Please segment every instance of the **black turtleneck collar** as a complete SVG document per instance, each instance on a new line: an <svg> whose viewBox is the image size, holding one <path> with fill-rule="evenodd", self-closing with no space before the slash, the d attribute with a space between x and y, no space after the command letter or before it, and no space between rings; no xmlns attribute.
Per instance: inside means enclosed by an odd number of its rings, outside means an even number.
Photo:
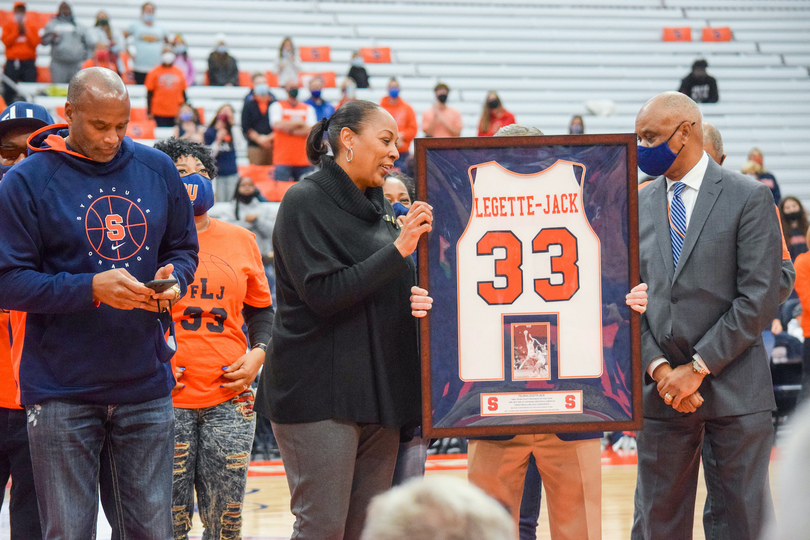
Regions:
<svg viewBox="0 0 810 540"><path fill-rule="evenodd" d="M353 215L368 222L373 222L379 220L385 215L384 204L384 197L382 187L366 188L365 193L361 192L348 175L331 157L322 156L322 169L312 174L307 178L318 184L326 193L332 197L340 208Z"/></svg>

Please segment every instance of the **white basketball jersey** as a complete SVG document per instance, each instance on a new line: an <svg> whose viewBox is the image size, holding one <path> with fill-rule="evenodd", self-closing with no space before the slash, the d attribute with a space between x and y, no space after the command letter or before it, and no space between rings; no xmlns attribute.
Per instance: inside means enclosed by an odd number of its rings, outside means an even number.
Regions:
<svg viewBox="0 0 810 540"><path fill-rule="evenodd" d="M600 377L602 373L602 340L600 264L600 244L584 212L581 187L577 181L573 167L583 165L558 160L553 166L536 174L524 175L514 173L491 161L470 168L470 176L476 170L473 186L473 206L468 224L457 245L457 257L459 332L459 375L464 380L504 380L504 315L554 315L557 321L557 372L560 378Z"/></svg>

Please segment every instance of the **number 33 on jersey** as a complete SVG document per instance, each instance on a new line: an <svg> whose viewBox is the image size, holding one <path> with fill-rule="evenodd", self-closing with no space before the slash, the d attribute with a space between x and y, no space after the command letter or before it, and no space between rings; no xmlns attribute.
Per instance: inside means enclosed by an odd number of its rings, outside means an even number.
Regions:
<svg viewBox="0 0 810 540"><path fill-rule="evenodd" d="M493 161L470 167L473 198L470 220L457 245L459 334L459 374L464 381L504 380L510 346L505 343L504 316L531 321L534 315L556 318L556 336L549 336L550 348L556 340L556 372L559 378L593 378L603 374L600 270L600 244L584 212L581 187L576 178L574 166L585 168L580 164L558 160L554 165L538 173L526 175L512 173Z"/></svg>

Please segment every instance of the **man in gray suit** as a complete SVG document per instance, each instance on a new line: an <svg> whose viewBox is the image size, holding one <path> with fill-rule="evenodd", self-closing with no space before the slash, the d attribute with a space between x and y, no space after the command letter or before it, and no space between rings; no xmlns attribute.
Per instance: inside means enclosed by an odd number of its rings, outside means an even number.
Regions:
<svg viewBox="0 0 810 540"><path fill-rule="evenodd" d="M768 466L773 437L770 414L775 405L767 358L760 334L769 325L779 303L781 236L770 192L765 186L719 167L703 150L702 116L696 104L685 95L671 91L654 97L642 107L635 122L639 143L639 167L650 176L663 175L639 191L640 279L649 285L649 306L642 320L644 426L638 437L638 478L632 539L691 539L701 447L705 438L713 449L730 537L737 539L756 539L773 508L768 485Z"/></svg>

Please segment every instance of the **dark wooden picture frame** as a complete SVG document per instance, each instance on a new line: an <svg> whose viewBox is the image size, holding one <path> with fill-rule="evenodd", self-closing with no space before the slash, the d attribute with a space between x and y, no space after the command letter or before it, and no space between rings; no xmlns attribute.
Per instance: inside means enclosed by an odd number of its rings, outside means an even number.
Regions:
<svg viewBox="0 0 810 540"><path fill-rule="evenodd" d="M638 221L636 139L633 134L476 138L425 138L416 140L417 198L434 206L434 228L418 247L419 284L435 298L432 311L420 323L422 367L423 430L426 437L514 435L518 434L638 430L641 426L640 316L624 305L624 296L638 281ZM525 277L532 269L549 268L551 273ZM602 356L601 366L593 354L573 354L582 348ZM581 191L556 195L564 184ZM509 197L517 188L534 195ZM495 350L497 338L502 341L496 355L477 353ZM480 278L481 272L494 275L489 281ZM534 292L524 285L534 283Z"/></svg>

